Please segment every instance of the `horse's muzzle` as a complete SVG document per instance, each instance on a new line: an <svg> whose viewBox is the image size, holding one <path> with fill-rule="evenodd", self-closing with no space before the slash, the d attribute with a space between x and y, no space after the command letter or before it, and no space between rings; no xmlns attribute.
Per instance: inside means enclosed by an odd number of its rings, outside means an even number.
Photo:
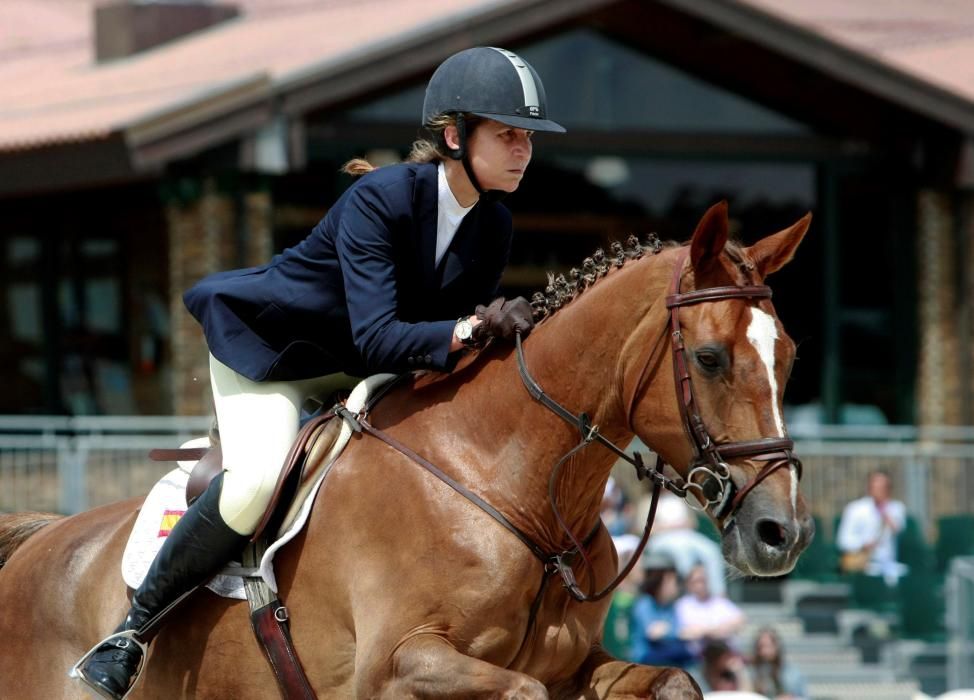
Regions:
<svg viewBox="0 0 974 700"><path fill-rule="evenodd" d="M811 541L815 531L814 521L807 513L795 518L785 518L765 512L756 504L753 508L743 507L730 522L725 524L723 535L723 553L727 562L746 575L761 576L776 576L786 574L792 570L798 557Z"/></svg>

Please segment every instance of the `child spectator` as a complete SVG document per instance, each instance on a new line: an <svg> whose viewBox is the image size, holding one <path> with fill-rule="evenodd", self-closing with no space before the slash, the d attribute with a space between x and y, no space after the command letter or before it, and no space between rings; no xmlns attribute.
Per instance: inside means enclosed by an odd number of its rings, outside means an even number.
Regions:
<svg viewBox="0 0 974 700"><path fill-rule="evenodd" d="M793 665L786 663L780 638L773 628L763 627L758 632L755 638L751 668L754 690L774 700L806 700L807 696L804 680L799 670Z"/></svg>

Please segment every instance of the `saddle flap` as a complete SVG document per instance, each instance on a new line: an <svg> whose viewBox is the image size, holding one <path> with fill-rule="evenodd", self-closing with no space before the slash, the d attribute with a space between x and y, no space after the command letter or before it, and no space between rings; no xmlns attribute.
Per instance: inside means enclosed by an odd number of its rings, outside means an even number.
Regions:
<svg viewBox="0 0 974 700"><path fill-rule="evenodd" d="M320 463L323 456L327 454L339 432L341 420L332 420L335 416L334 412L330 411L308 421L300 431L285 461L270 502L250 541L256 541L265 532L276 533L277 528L283 523L292 502L305 484L313 479L313 475Z"/></svg>
<svg viewBox="0 0 974 700"><path fill-rule="evenodd" d="M209 484L222 470L222 449L218 442L207 450L192 469L186 488L186 501L188 505L193 503L206 489Z"/></svg>

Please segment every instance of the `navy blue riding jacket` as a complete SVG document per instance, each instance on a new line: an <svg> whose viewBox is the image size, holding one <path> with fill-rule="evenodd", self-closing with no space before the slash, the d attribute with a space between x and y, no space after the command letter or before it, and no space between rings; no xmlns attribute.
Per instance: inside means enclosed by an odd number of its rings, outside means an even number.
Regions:
<svg viewBox="0 0 974 700"><path fill-rule="evenodd" d="M480 201L464 218L439 266L435 266L438 196L437 165L404 163L380 168L356 180L301 243L278 254L267 265L209 275L186 292L183 299L191 314L202 324L210 352L222 362L253 381L302 379L341 371L358 376L379 372L403 372L421 368L450 369L449 349L456 320L495 297L510 250L512 231L510 212L500 203Z"/></svg>

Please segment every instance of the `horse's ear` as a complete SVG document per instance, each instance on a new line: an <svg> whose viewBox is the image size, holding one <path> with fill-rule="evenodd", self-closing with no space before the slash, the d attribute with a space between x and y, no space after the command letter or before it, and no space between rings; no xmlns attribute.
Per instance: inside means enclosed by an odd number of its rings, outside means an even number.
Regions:
<svg viewBox="0 0 974 700"><path fill-rule="evenodd" d="M762 279L781 268L791 260L798 246L801 242L809 227L812 216L810 211L793 225L779 232L764 238L756 243L748 249L748 254L754 262L759 275Z"/></svg>
<svg viewBox="0 0 974 700"><path fill-rule="evenodd" d="M699 269L701 265L705 264L717 258L723 250L728 238L728 206L725 199L709 208L698 224L692 238L691 245L691 262L694 269Z"/></svg>

